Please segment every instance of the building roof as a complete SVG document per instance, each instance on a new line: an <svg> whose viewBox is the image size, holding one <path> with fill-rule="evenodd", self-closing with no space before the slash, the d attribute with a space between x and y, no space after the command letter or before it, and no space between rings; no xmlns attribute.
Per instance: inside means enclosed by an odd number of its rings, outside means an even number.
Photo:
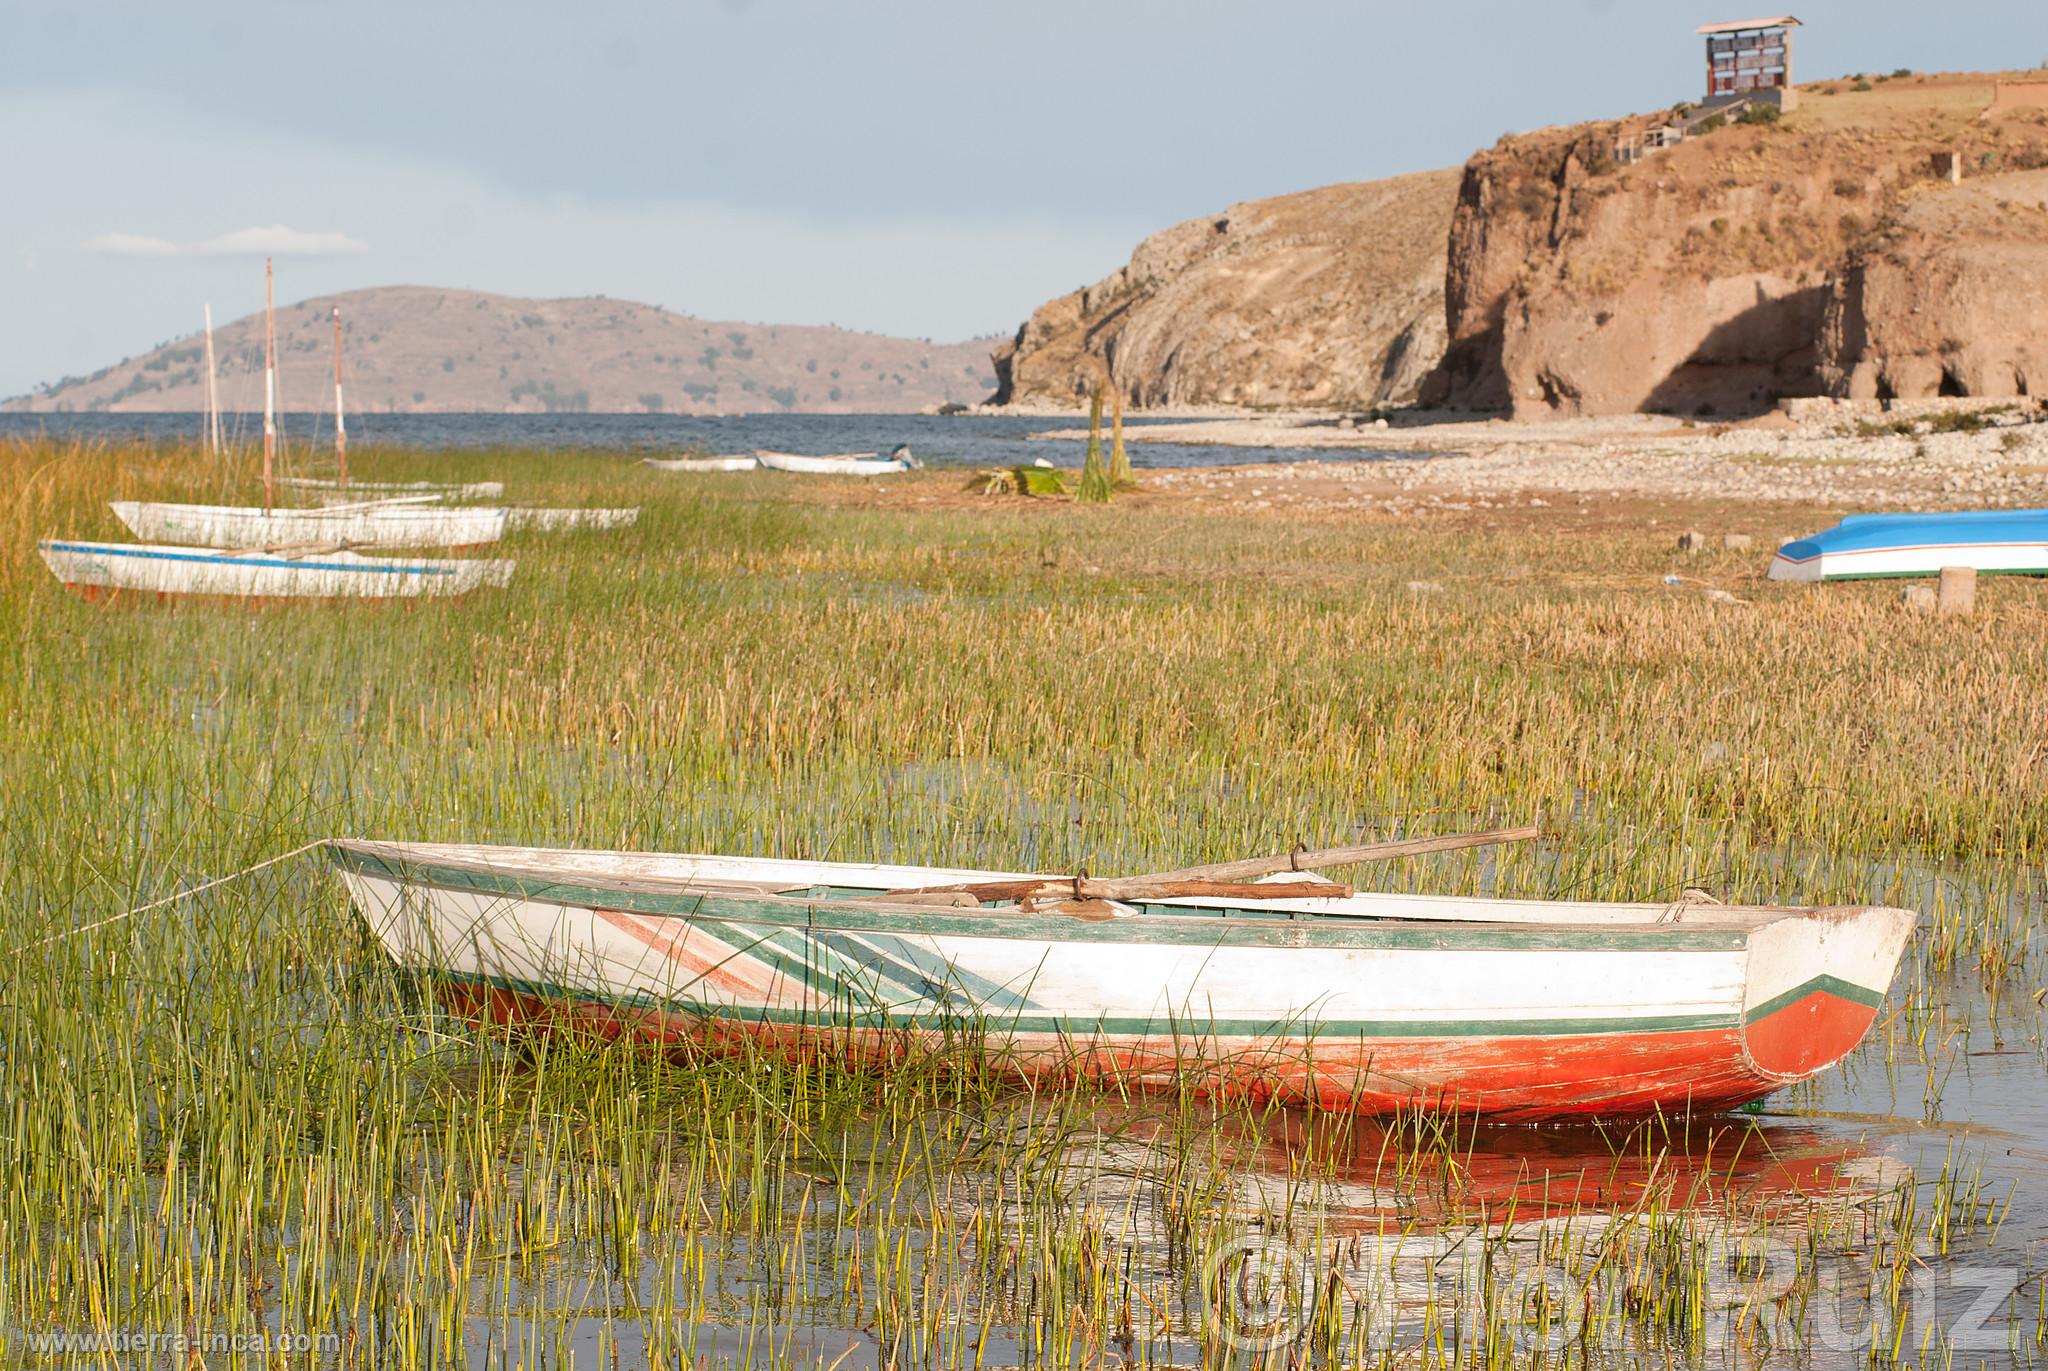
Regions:
<svg viewBox="0 0 2048 1371"><path fill-rule="evenodd" d="M1801 26L1801 21L1789 14L1773 17L1757 18L1699 26L1695 32L1708 35L1782 27Z"/></svg>

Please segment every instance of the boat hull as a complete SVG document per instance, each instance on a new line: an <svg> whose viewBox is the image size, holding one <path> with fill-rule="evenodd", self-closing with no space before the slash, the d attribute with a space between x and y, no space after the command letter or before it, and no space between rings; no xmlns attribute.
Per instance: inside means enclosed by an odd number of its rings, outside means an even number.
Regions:
<svg viewBox="0 0 2048 1371"><path fill-rule="evenodd" d="M872 477L908 471L912 464L907 459L876 456L815 456L760 450L755 455L763 468L799 474L851 475Z"/></svg>
<svg viewBox="0 0 2048 1371"><path fill-rule="evenodd" d="M755 470L760 464L758 457L742 455L700 458L655 459L651 458L643 459L643 464L658 470L674 472L746 472Z"/></svg>
<svg viewBox="0 0 2048 1371"><path fill-rule="evenodd" d="M296 557L261 554L225 554L212 549L159 545L46 540L38 545L42 558L59 580L90 598L117 592L245 598L407 598L456 596L481 587L508 585L516 563L511 560L382 558L335 552Z"/></svg>
<svg viewBox="0 0 2048 1371"><path fill-rule="evenodd" d="M1948 567L1968 567L1984 574L2048 575L2048 510L1996 510L1932 514L1852 515L1833 528L1783 545L1773 559L1768 574L1770 579L1803 582L1830 580L1933 576Z"/></svg>
<svg viewBox="0 0 2048 1371"><path fill-rule="evenodd" d="M504 495L503 482L491 481L463 483L351 481L345 488L338 480L301 477L283 477L278 483L291 488L331 492L344 495L350 500L381 496L430 496L447 500L498 499Z"/></svg>
<svg viewBox="0 0 2048 1371"><path fill-rule="evenodd" d="M330 848L358 909L400 965L426 976L452 1009L480 1020L639 1039L678 1051L774 1051L879 1066L911 1056L953 1056L1019 1078L1295 1101L1371 1113L1420 1106L1520 1120L1726 1108L1809 1076L1847 1055L1871 1025L1914 921L1901 910L1738 911L1690 906L1577 906L1589 919L1541 923L1513 902L1457 901L1461 918L1431 919L1432 902L1368 895L1253 911L1148 904L1098 924L1061 916L873 904L852 894L984 875L926 870L349 842ZM766 894L708 882L799 882L802 893Z"/></svg>
<svg viewBox="0 0 2048 1371"><path fill-rule="evenodd" d="M531 508L511 507L507 511L507 529L552 532L579 530L608 530L630 526L638 521L640 508Z"/></svg>
<svg viewBox="0 0 2048 1371"><path fill-rule="evenodd" d="M373 545L462 547L498 542L506 526L506 510L497 507L383 506L353 509L270 509L114 500L109 507L140 541L151 543L219 548L251 548L339 542Z"/></svg>

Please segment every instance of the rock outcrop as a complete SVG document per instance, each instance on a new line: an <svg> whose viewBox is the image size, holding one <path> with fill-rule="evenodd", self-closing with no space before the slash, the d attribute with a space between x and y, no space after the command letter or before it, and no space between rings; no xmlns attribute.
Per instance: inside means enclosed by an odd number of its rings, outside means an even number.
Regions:
<svg viewBox="0 0 2048 1371"><path fill-rule="evenodd" d="M1097 284L1045 304L994 355L998 403L1075 403L1106 375L1134 405L1366 406L1411 401L1444 351L1444 255L1460 174L1446 169L1235 204L1220 214L1180 224L1145 239L1126 266Z"/></svg>
<svg viewBox="0 0 2048 1371"><path fill-rule="evenodd" d="M1858 399L1918 398L1931 395L2008 397L2048 395L2048 170L1998 176L1914 199L1891 228L1854 256L1840 275L1828 302L1821 342L1821 378L1829 394Z"/></svg>
<svg viewBox="0 0 2048 1371"><path fill-rule="evenodd" d="M2037 388L2048 314L2040 309L2042 216L2004 206L1996 182L2048 162L2048 114L2038 110L1989 111L1993 82L1967 75L1809 88L1798 112L1779 123L1705 128L1679 145L1621 166L1614 155L1652 121L1580 126L1506 138L1466 164L1451 232L1446 289L1449 347L1424 401L1526 417L1651 411L1725 416L1756 412L1790 395L2011 394L2031 367ZM1968 170L1961 186L1934 177L1937 152Z"/></svg>

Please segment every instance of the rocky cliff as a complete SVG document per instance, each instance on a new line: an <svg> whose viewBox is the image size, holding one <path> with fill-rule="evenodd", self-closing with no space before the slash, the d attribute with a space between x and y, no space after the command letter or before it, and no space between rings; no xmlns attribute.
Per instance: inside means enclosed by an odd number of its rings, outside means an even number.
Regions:
<svg viewBox="0 0 2048 1371"><path fill-rule="evenodd" d="M1829 394L1861 399L1940 395L1997 396L2048 395L2048 170L2000 174L1940 193L1915 197L1892 224L1854 254L1835 282L1827 303L1821 340L1821 381Z"/></svg>
<svg viewBox="0 0 2048 1371"><path fill-rule="evenodd" d="M1043 305L995 355L997 402L1074 403L1105 374L1138 405L1201 404L1351 406L1407 402L1437 363L1444 347L1444 255L1458 184L1457 171L1435 171L1248 202L1156 233L1139 245L1129 264L1099 283Z"/></svg>
<svg viewBox="0 0 2048 1371"><path fill-rule="evenodd" d="M2048 110L1992 110L1993 79L1977 75L1822 83L1803 89L1800 109L1775 123L1699 127L1685 142L1624 165L1615 155L1665 116L1508 137L1466 164L1451 229L1446 285L1449 349L1424 398L1455 407L1529 415L1626 413L1744 414L1794 395L2018 394L2048 384L2040 369L2048 317L2039 305L2048 222L2027 174L2048 164ZM1961 164L1961 184L1936 175L1937 153Z"/></svg>
<svg viewBox="0 0 2048 1371"><path fill-rule="evenodd" d="M332 406L330 307L341 307L349 402L355 409L386 412L494 412L589 411L709 414L796 410L816 412L905 412L943 403L980 401L993 387L986 340L942 345L831 328L711 321L635 302L598 297L542 300L401 285L304 300L277 310L280 393L286 408L322 410ZM205 408L202 341L195 335L81 377L64 379L7 404L8 409L169 411ZM221 404L227 409L258 410L262 403L263 342L261 312L215 328Z"/></svg>

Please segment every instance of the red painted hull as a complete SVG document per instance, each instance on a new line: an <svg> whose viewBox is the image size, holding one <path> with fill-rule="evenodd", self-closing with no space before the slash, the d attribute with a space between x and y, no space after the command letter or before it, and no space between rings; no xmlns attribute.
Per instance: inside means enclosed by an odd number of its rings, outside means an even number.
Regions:
<svg viewBox="0 0 2048 1371"><path fill-rule="evenodd" d="M1231 1043L1156 1036L1099 1041L1042 1033L1006 1033L967 1052L956 1038L950 1049L997 1073L1046 1084L1085 1081L1111 1088L1189 1088L1209 1098L1305 1103L1369 1115L1428 1108L1509 1122L1720 1110L1754 1100L1839 1060L1860 1041L1876 1010L1820 991L1742 1027L1672 1032L1385 1039L1366 1043ZM441 980L436 991L451 1011L479 1022L646 1042L676 1053L769 1051L797 1058L835 1060L860 1069L880 1069L914 1056L944 1056L949 1048L942 1034L772 1024L623 1007L597 1000L559 1000L496 986Z"/></svg>

